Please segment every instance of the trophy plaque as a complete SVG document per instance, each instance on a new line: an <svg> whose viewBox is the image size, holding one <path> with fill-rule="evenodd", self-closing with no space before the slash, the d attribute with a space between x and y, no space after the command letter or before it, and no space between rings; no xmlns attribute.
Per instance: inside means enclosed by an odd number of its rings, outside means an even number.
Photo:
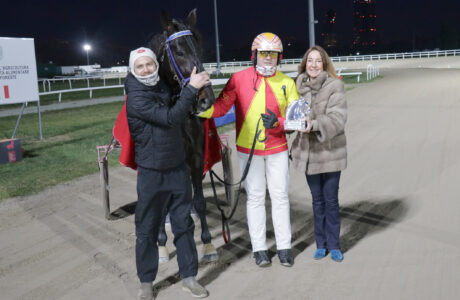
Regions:
<svg viewBox="0 0 460 300"><path fill-rule="evenodd" d="M298 99L300 100L295 100L289 104L289 105L286 109L286 119L284 125L285 130L306 130L306 124L305 120L310 113L310 107L305 99Z"/></svg>

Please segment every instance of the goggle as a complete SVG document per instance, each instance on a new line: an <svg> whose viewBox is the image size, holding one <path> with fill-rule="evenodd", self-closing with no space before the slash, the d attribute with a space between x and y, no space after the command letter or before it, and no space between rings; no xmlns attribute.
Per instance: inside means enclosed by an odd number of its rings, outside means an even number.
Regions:
<svg viewBox="0 0 460 300"><path fill-rule="evenodd" d="M270 56L270 58L277 58L278 54L278 52L272 51L261 51L257 53L263 58Z"/></svg>

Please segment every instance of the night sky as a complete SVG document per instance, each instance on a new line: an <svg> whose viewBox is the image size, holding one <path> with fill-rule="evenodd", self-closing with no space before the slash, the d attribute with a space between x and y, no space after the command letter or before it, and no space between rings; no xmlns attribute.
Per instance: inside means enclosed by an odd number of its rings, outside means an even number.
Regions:
<svg viewBox="0 0 460 300"><path fill-rule="evenodd" d="M146 44L153 35L162 31L160 24L160 10L167 9L174 18L184 19L192 8L197 8L198 20L197 27L203 36L204 62L215 62L215 41L213 0L185 0L153 1L133 0L129 1L49 0L32 1L16 0L5 0L1 4L0 37L34 37L38 64L52 62L61 65L71 65L86 64L86 53L81 47L86 41L94 47L90 52L90 63L100 63L104 67L120 64L125 66L130 50ZM257 34L266 31L274 32L282 39L285 49L284 58L297 58L302 56L308 45L308 0L262 1L235 0L221 1L217 0L219 28L219 36L221 47L221 61L242 60L250 60L250 45ZM378 0L376 5L378 44L376 51L381 53L460 48L460 0ZM319 22L316 26L316 42L320 44L320 34L324 28L323 22L325 13L330 9L336 10L337 17L335 29L338 37L338 48L331 55L349 55L352 36L352 0L315 0L315 17Z"/></svg>

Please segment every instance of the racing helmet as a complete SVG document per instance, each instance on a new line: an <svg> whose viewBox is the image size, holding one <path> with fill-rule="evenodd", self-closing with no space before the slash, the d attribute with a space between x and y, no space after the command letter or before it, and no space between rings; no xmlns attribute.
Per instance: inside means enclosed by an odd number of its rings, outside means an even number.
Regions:
<svg viewBox="0 0 460 300"><path fill-rule="evenodd" d="M266 32L259 34L254 40L251 47L251 51L275 51L281 53L283 52L283 47L282 43L280 39L277 35L274 34L269 32Z"/></svg>
<svg viewBox="0 0 460 300"><path fill-rule="evenodd" d="M251 49L252 54L251 56L251 60L255 66L257 63L257 52L264 51L272 51L279 52L277 64L279 64L282 58L283 46L281 41L279 37L275 34L269 32L265 32L256 36L252 44Z"/></svg>

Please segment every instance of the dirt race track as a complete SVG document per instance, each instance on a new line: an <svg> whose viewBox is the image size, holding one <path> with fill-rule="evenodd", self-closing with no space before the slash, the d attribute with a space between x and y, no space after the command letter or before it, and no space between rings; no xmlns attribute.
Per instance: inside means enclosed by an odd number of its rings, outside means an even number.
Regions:
<svg viewBox="0 0 460 300"><path fill-rule="evenodd" d="M383 78L367 84L362 84L347 93L349 112L347 127L349 166L342 174L340 197L342 221L341 244L345 258L342 263L335 263L328 257L320 261L313 260L314 245L311 199L304 175L292 171L290 188L291 216L295 265L291 268L281 267L275 255L272 267L261 269L254 264L246 225L244 198L231 225L233 243L225 245L220 234L220 217L212 201L208 177L205 185L211 230L220 256L219 262L200 266L198 278L210 291L210 299L457 299L460 292L460 199L458 192L460 173L460 69L382 69ZM110 177L113 220L105 220L101 203L99 175L95 174L48 189L40 194L5 200L0 205L0 300L18 299L135 299L138 286L134 258L135 243L133 213L136 199L135 186L135 173L123 167L110 169ZM181 290L174 249L171 245L171 261L161 265L155 285L157 299L192 299ZM267 217L271 250L275 252L271 220ZM200 226L196 221L196 238L198 250L201 255ZM238 160L233 159L235 168Z"/></svg>

